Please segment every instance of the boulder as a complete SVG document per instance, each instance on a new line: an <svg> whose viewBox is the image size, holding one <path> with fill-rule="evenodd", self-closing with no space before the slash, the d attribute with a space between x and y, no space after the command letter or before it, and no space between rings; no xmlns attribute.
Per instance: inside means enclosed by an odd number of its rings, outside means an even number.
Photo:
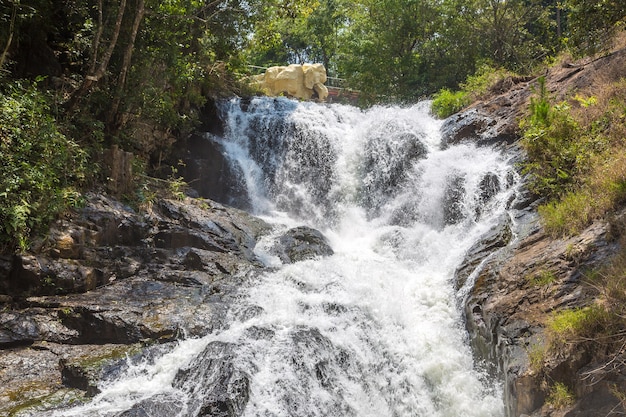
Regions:
<svg viewBox="0 0 626 417"><path fill-rule="evenodd" d="M193 417L237 417L241 416L249 398L249 378L245 373L237 369L233 364L234 356L234 345L222 342L211 342L187 367L180 370L176 375L173 385L189 393L193 399L189 408Z"/></svg>
<svg viewBox="0 0 626 417"><path fill-rule="evenodd" d="M322 233L312 228L305 226L302 226L290 229L280 236L272 249L273 253L280 258L283 263L293 263L318 257L334 255L334 253L328 241Z"/></svg>

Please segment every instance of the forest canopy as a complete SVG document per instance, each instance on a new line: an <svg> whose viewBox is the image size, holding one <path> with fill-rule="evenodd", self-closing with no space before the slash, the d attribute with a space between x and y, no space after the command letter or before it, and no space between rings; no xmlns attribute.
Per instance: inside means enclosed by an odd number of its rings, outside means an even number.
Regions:
<svg viewBox="0 0 626 417"><path fill-rule="evenodd" d="M107 98L113 100L112 113L146 103L128 92L163 90L164 84L174 88L173 100L186 89L186 83L205 78L218 62L228 74L247 74L249 65L264 66L309 62L323 62L331 76L346 78L350 86L383 100L415 100L445 87L454 88L483 65L525 72L566 47L577 54L594 52L602 48L613 33L625 23L626 3L620 0L266 0L75 0L9 0L0 3L0 65L4 74L17 78L41 75L67 78L78 84L71 93L70 108L98 84L98 90L108 89Z"/></svg>
<svg viewBox="0 0 626 417"><path fill-rule="evenodd" d="M199 124L204 103L221 96L254 94L245 81L257 67L309 62L323 62L330 76L344 78L350 88L359 90L363 104L416 101L443 88L455 89L471 75L491 69L527 73L566 49L574 56L595 53L607 48L613 35L625 25L626 3L622 0L136 0L5 0L0 3L0 100L3 110L0 127L0 159L7 162L0 167L0 236L0 252L17 246L26 247L28 234L44 228L66 204L78 203L77 191L98 176L98 154L114 145L137 156L143 166L154 175L177 138L185 137Z"/></svg>

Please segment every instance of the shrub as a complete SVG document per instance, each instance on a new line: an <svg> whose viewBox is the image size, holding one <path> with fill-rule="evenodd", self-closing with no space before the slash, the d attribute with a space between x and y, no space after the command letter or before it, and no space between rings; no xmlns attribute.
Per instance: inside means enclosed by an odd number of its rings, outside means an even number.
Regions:
<svg viewBox="0 0 626 417"><path fill-rule="evenodd" d="M451 90L444 88L434 95L431 109L435 115L440 118L445 118L459 111L470 104L470 98L467 92L462 91L452 92Z"/></svg>
<svg viewBox="0 0 626 417"><path fill-rule="evenodd" d="M592 198L590 194L583 190L581 191L568 193L559 200L551 201L538 207L538 211L541 217L546 232L555 236L568 235L572 235L583 229L589 222L595 209L596 201Z"/></svg>
<svg viewBox="0 0 626 417"><path fill-rule="evenodd" d="M609 313L601 306L595 305L577 309L568 309L555 312L550 318L547 323L547 328L548 334L553 344L566 343L574 343L585 339L592 338L598 335L609 331L611 319Z"/></svg>
<svg viewBox="0 0 626 417"><path fill-rule="evenodd" d="M626 129L623 121L626 114L626 84L624 80L607 84L596 91L597 95L585 96L578 93L568 102L551 105L548 99L544 81L540 79L536 95L531 99L530 116L520 124L523 132L522 145L527 153L528 159L523 165L523 172L529 175L529 188L538 195L546 197L547 201L539 210L546 230L553 235L567 235L579 232L594 220L602 217L626 202L626 144L624 140Z"/></svg>
<svg viewBox="0 0 626 417"><path fill-rule="evenodd" d="M573 404L575 399L572 393L565 384L557 381L552 387L546 400L546 403L552 406L557 409L561 409Z"/></svg>
<svg viewBox="0 0 626 417"><path fill-rule="evenodd" d="M0 164L0 247L4 250L26 249L29 235L44 230L55 216L69 205L80 200L76 186L84 179L86 168L86 154L78 145L61 133L56 121L51 114L47 96L38 90L35 85L25 86L14 82L0 92Z"/></svg>
<svg viewBox="0 0 626 417"><path fill-rule="evenodd" d="M470 104L475 100L481 99L488 95L493 87L506 78L515 74L503 69L496 69L487 65L483 65L475 74L468 77L465 82L460 85L461 90L453 92L445 87L433 96L432 110L435 115L440 118L445 118L461 110Z"/></svg>
<svg viewBox="0 0 626 417"><path fill-rule="evenodd" d="M521 143L527 153L529 160L524 167L523 172L531 175L529 186L531 190L537 194L551 198L558 197L572 188L581 173L588 169L588 160L591 149L587 149L589 144L581 139L582 133L577 122L569 114L570 107L565 103L552 107L546 108L543 99L531 104L531 115L529 125L523 125L524 135Z"/></svg>
<svg viewBox="0 0 626 417"><path fill-rule="evenodd" d="M495 87L502 82L516 75L508 70L501 68L495 68L489 65L482 65L476 72L474 75L468 76L465 82L461 84L461 89L469 94L473 100L482 99L489 95Z"/></svg>

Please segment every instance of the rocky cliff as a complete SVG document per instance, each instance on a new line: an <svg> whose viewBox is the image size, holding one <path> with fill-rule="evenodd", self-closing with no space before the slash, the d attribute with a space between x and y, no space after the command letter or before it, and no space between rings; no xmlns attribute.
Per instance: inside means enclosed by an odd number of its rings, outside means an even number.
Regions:
<svg viewBox="0 0 626 417"><path fill-rule="evenodd" d="M546 352L546 325L555 311L565 308L579 308L594 304L599 290L589 283L589 274L608 262L620 250L621 220L625 213L615 213L613 221L598 220L576 237L555 238L545 234L536 211L537 198L527 193L512 203L513 218L485 237L484 241L468 252L466 263L456 272L459 286L471 278L472 284L465 302L467 325L477 357L494 364L493 373L505 378L505 396L508 416L598 416L623 414L626 388L626 363L623 359L624 352L610 346L624 346L620 343L604 344L589 340ZM483 145L494 144L524 157L516 143L518 120L527 111L535 80L523 78L503 80L490 99L478 103L446 120L443 130L446 142L473 141ZM552 98L557 102L579 91L592 95L602 77L623 77L626 64L626 51L622 50L593 60L562 64L546 72L546 82ZM562 384L574 394L575 402L556 407L547 398L555 384Z"/></svg>

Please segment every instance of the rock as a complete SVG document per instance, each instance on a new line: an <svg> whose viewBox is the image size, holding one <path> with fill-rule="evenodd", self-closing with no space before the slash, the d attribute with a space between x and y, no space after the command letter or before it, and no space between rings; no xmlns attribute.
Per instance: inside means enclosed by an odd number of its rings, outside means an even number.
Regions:
<svg viewBox="0 0 626 417"><path fill-rule="evenodd" d="M224 155L225 153L223 147L217 138L209 134L200 135L194 134L179 145L185 150L185 155L180 155L179 159L184 160L184 166L179 170L184 179L201 197L211 199L224 204L242 209L250 209L250 204L245 185L238 179L243 178L239 168L231 163Z"/></svg>
<svg viewBox="0 0 626 417"><path fill-rule="evenodd" d="M514 237L506 247L496 243L496 254L491 257L489 242L483 250L480 244L470 250L465 261L457 272L457 285L469 290L464 308L471 344L478 359L494 365L489 369L494 376L505 380L504 393L508 416L588 416L607 415L624 407L614 392L625 392L626 361L619 352L600 352L592 342L577 344L579 350L561 349L545 359L539 373L530 369L529 350L546 343L545 324L553 311L565 308L576 308L593 303L596 297L594 288L584 283L585 271L604 265L619 248L611 236L623 234L623 230L614 231L602 221L598 221L579 235L565 239L552 238L543 232L536 209L542 200L527 190L521 190L510 203L512 218L511 229ZM512 156L512 163L522 162L525 157L518 140L518 119L526 114L534 80L527 78L505 79L495 87L492 96L475 103L465 110L445 120L442 127L443 147L458 143L498 146ZM582 91L592 96L599 72L618 81L626 62L626 49L571 65L552 68L545 73L547 90L556 103L571 96L573 91ZM557 411L544 403L550 388L555 382L565 383L576 395L576 404ZM486 179L483 198L489 199L489 189L496 185ZM473 284L464 281L474 271ZM611 362L610 371L606 368L607 360ZM549 280L541 281L541 276L548 276ZM612 362L609 355L617 355Z"/></svg>
<svg viewBox="0 0 626 417"><path fill-rule="evenodd" d="M233 345L221 342L212 342L186 367L178 372L173 383L174 387L182 389L190 394L193 399L190 408L192 416L201 417L237 417L242 414L249 397L249 378L245 373L235 368L233 362L234 358Z"/></svg>
<svg viewBox="0 0 626 417"><path fill-rule="evenodd" d="M0 415L31 416L50 416L49 410L74 406L80 402L88 401L89 397L98 393L97 383L118 375L127 368L129 358L134 358L137 362L149 356L153 348L140 345L72 345L41 342L26 348L4 350L0 356Z"/></svg>
<svg viewBox="0 0 626 417"><path fill-rule="evenodd" d="M243 281L263 267L253 251L257 240L270 230L270 226L244 212L207 200L157 200L150 211L139 213L105 195L89 193L86 206L54 224L48 238L35 242L33 251L0 258L0 285L3 307L0 311L0 358L41 363L43 381L40 389L37 374L25 372L31 383L12 384L21 377L11 372L0 373L0 382L8 387L15 385L18 394L0 390L0 396L23 397L24 401L0 401L0 415L21 406L40 414L51 408L62 407L73 399L97 394L97 383L119 367L119 356L133 351L143 344L166 344L180 337L201 337L221 325L232 297L237 297L237 288ZM144 401L127 415L151 415L152 410L160 409L165 417L180 410L177 401L167 407ZM223 408L229 401L220 396L212 407ZM20 371L16 364L7 362L7 366ZM233 379L233 388L240 379Z"/></svg>
<svg viewBox="0 0 626 417"><path fill-rule="evenodd" d="M148 399L141 401L133 406L131 409L124 411L115 417L163 417L176 416L180 414L184 407L181 400L171 395L161 394L163 395L157 395Z"/></svg>
<svg viewBox="0 0 626 417"><path fill-rule="evenodd" d="M403 131L383 123L377 127L380 131L371 132L367 140L364 152L365 156L364 165L363 191L361 197L365 205L375 212L394 194L407 178L411 166L416 160L424 158L427 153L427 148L415 133ZM385 137L384 142L379 139Z"/></svg>
<svg viewBox="0 0 626 417"><path fill-rule="evenodd" d="M286 231L277 241L272 250L272 252L280 258L283 263L293 263L318 257L334 255L334 252L327 240L320 231L305 226L301 226Z"/></svg>
<svg viewBox="0 0 626 417"><path fill-rule="evenodd" d="M142 348L140 344L129 345L119 344L113 345L87 345L79 346L71 351L61 348L56 349L60 352L63 352L59 361L61 372L62 382L66 387L79 389L84 392L87 397L92 397L99 393L98 383L110 374L116 373L115 369L123 368L126 362L127 357L134 355L140 352Z"/></svg>
<svg viewBox="0 0 626 417"><path fill-rule="evenodd" d="M442 135L442 146L446 147L450 145L465 142L475 143L479 146L485 146L497 144L512 145L519 137L517 120L526 110L531 93L529 86L531 78L518 77L512 79L507 85L502 84L497 94L489 99L475 103L468 108L447 118L441 127Z"/></svg>
<svg viewBox="0 0 626 417"><path fill-rule="evenodd" d="M542 374L534 373L530 368L528 355L533 346L541 346L545 341L543 329L547 315L558 308L574 308L584 306L593 296L593 290L581 280L582 271L606 261L617 248L606 241L607 225L600 223L591 226L579 235L565 240L553 239L541 232L533 232L517 241L514 245L502 249L499 256L489 259L478 273L465 305L468 330L471 336L471 343L480 358L494 364L505 380L505 398L509 415L534 414L542 405L548 394L548 387L543 381L543 375L547 375L548 380L566 382L575 387L575 391L596 391L597 387L590 387L588 382L579 376L580 369L588 365L593 356L586 351L562 352L559 360L546 363ZM548 270L553 278L551 282L539 283L536 278ZM533 229L524 225L527 231ZM464 273L462 268L458 274Z"/></svg>
<svg viewBox="0 0 626 417"><path fill-rule="evenodd" d="M509 244L512 237L511 224L511 220L507 217L503 217L495 226L481 237L478 242L471 247L466 253L463 261L457 269L454 276L456 291L464 286L467 279L470 275L484 259L493 254L497 249L502 248Z"/></svg>
<svg viewBox="0 0 626 417"><path fill-rule="evenodd" d="M212 266L203 270L212 276L236 273L239 268L233 267L240 259L249 265L260 265L253 251L258 236L270 229L267 224L241 211L226 208L209 200L189 200L185 202L171 200L158 202L150 213L140 214L103 195L91 195L86 206L71 221L63 220L54 225L50 233L51 238L35 246L38 253L26 253L14 256L8 271L0 277L0 289L5 287L5 292L24 297L43 295L56 295L86 292L109 284L113 281L139 275L152 269L160 269L163 264L177 265L173 268L177 270L185 267L184 257L188 255L190 248L194 248L198 256L202 255L201 263ZM8 259L2 266L8 267Z"/></svg>
<svg viewBox="0 0 626 417"><path fill-rule="evenodd" d="M443 212L443 219L444 225L456 224L462 221L464 217L463 208L463 202L462 200L465 194L465 179L461 176L455 176L446 180L446 187L444 191L444 197L442 202Z"/></svg>

